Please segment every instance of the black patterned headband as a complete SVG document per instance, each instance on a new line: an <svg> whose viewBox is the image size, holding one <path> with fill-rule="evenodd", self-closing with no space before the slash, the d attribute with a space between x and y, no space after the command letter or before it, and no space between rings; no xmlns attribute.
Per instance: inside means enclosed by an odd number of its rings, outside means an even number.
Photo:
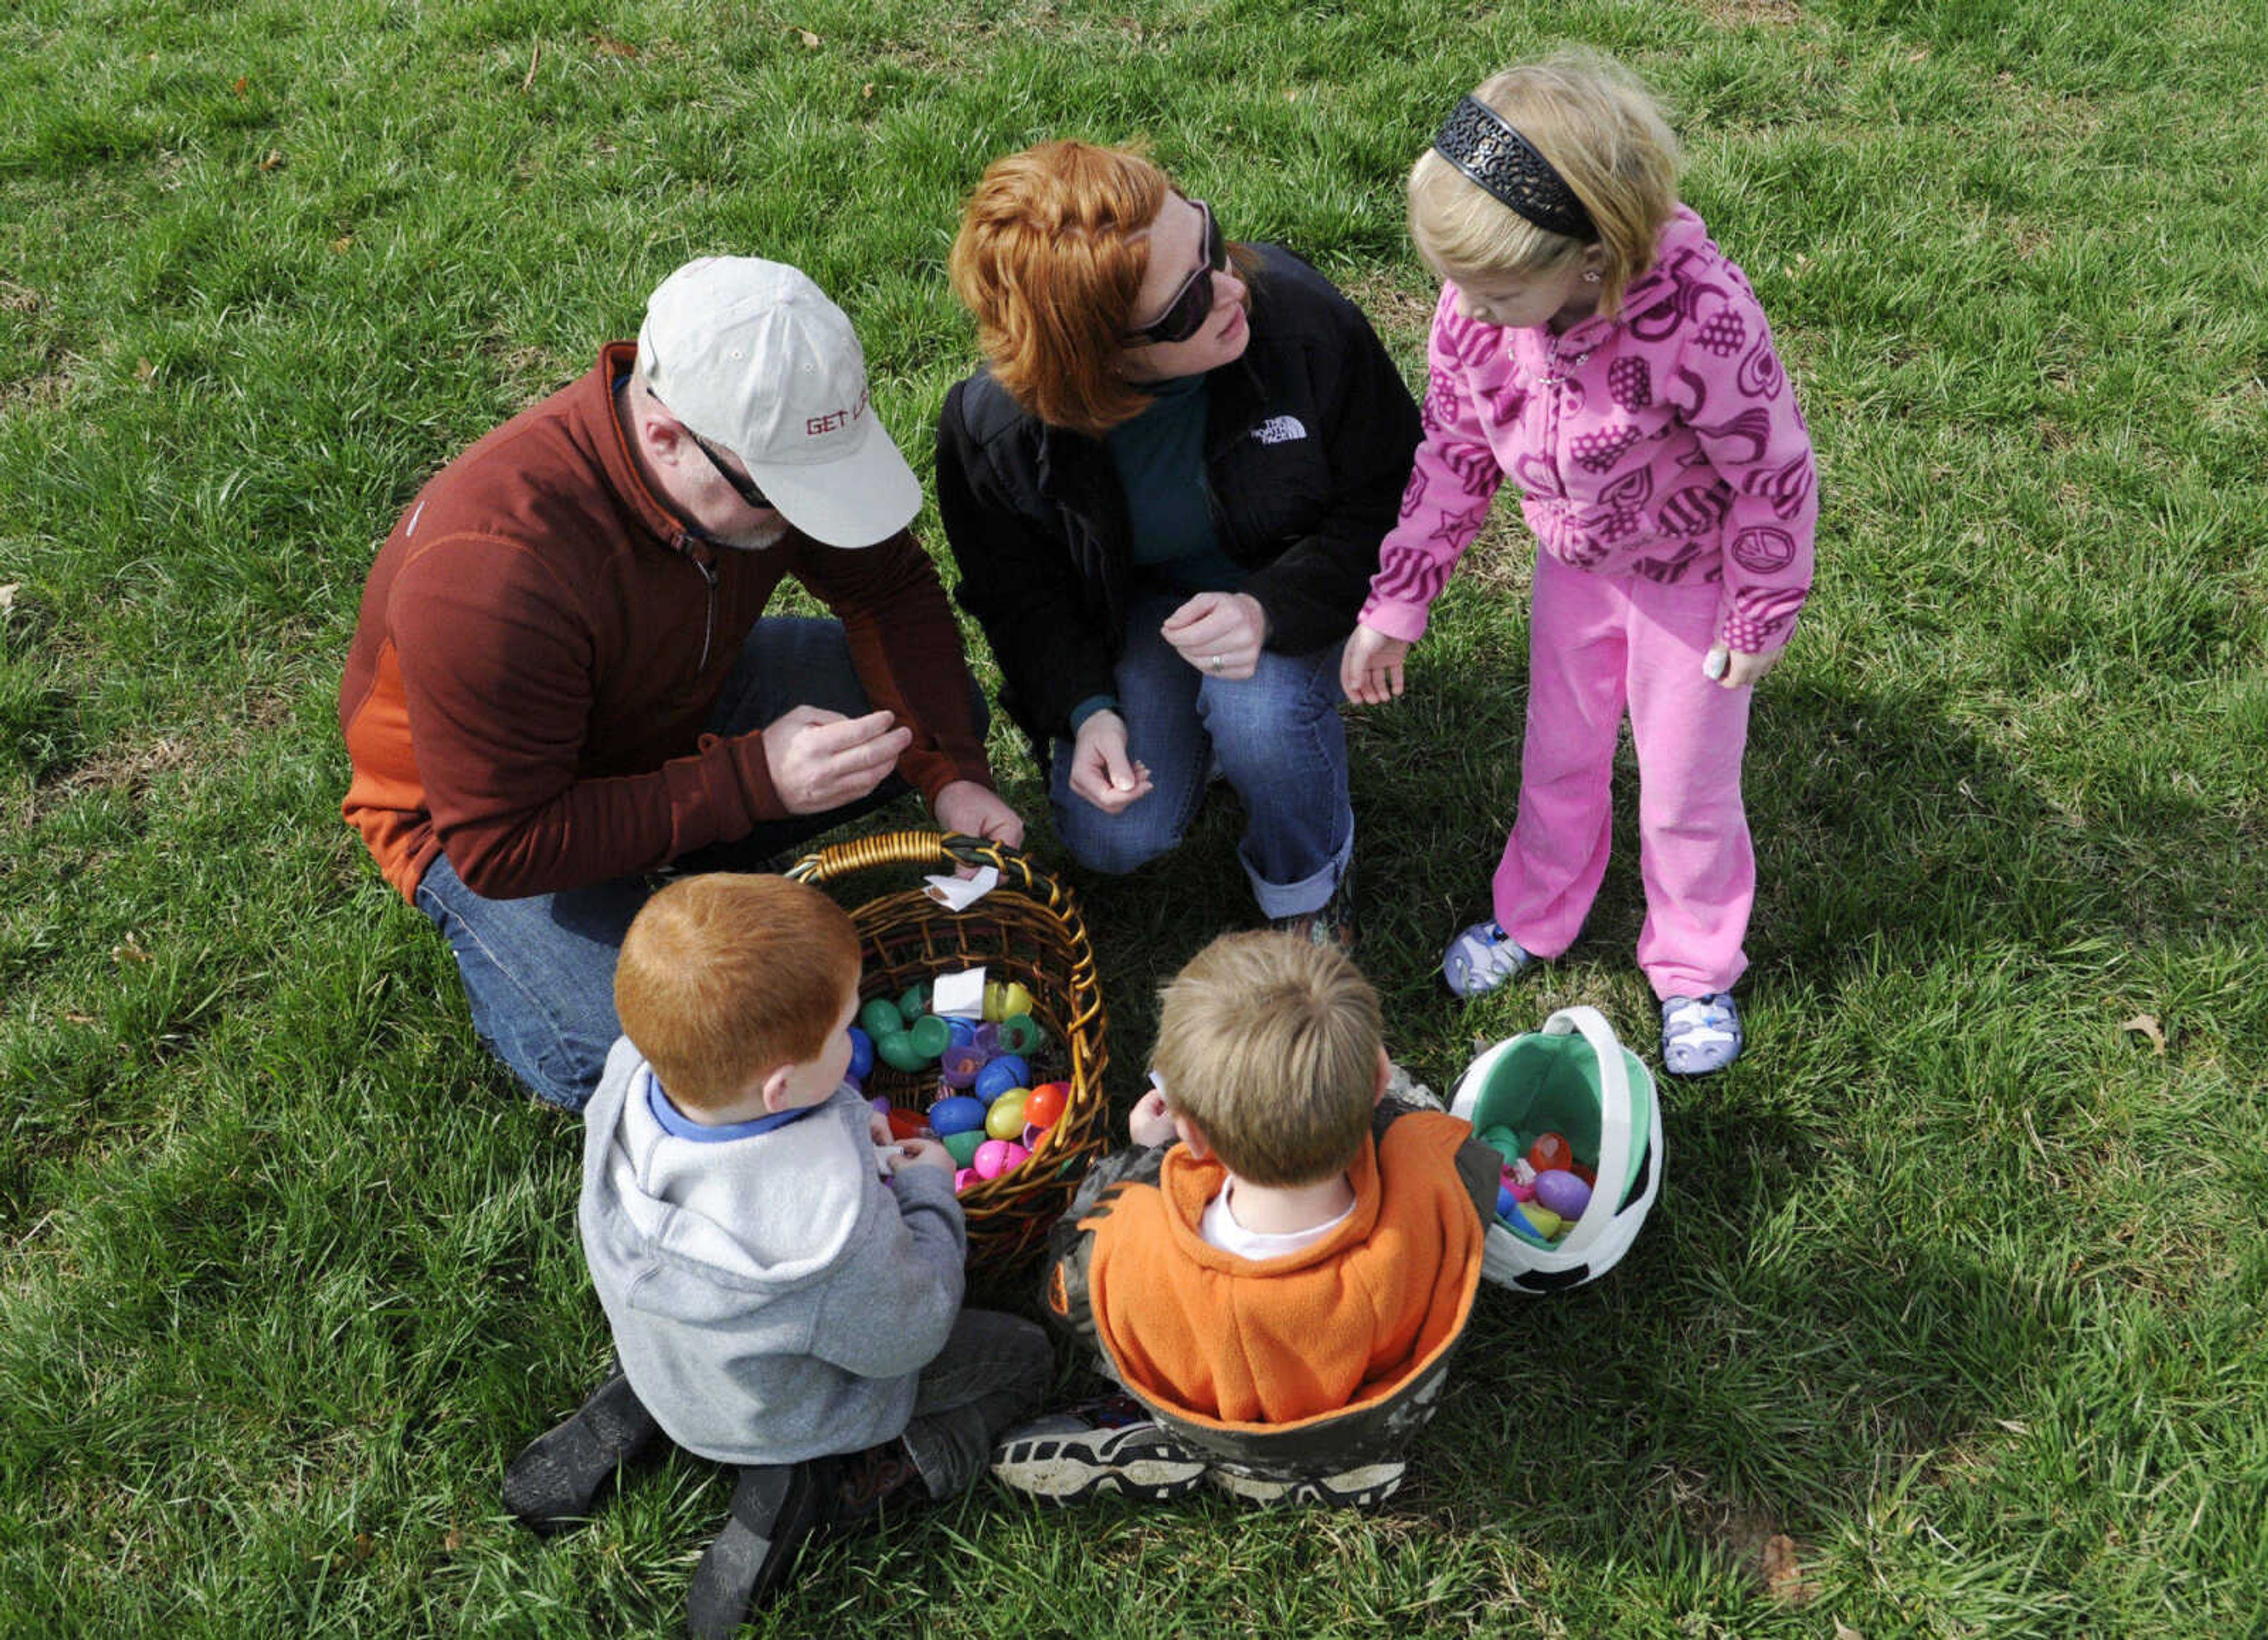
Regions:
<svg viewBox="0 0 2268 1640"><path fill-rule="evenodd" d="M1466 176L1493 197L1535 225L1555 233L1591 243L1600 238L1587 208L1554 167L1519 131L1490 107L1469 95L1462 98L1433 141L1433 148Z"/></svg>

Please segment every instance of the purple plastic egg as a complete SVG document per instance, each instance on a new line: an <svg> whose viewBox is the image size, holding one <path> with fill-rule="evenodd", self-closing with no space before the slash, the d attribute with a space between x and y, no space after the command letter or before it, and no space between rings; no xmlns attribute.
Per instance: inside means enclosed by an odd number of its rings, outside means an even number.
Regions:
<svg viewBox="0 0 2268 1640"><path fill-rule="evenodd" d="M1537 1202L1564 1220L1572 1220L1580 1217L1589 1202L1592 1188L1570 1172L1559 1169L1546 1169L1538 1172L1535 1183L1535 1197Z"/></svg>
<svg viewBox="0 0 2268 1640"><path fill-rule="evenodd" d="M985 1055L972 1044L956 1043L946 1048L940 1056L940 1066L943 1080L954 1088L967 1088L974 1083L986 1063Z"/></svg>

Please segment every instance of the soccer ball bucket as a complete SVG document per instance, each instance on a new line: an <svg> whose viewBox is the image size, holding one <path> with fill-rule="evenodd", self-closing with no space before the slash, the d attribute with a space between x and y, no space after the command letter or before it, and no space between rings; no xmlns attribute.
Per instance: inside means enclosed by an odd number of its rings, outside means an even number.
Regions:
<svg viewBox="0 0 2268 1640"><path fill-rule="evenodd" d="M1521 1152L1542 1133L1557 1132L1597 1177L1587 1204L1560 1239L1545 1246L1495 1219L1485 1231L1483 1274L1502 1286L1535 1294L1580 1285L1607 1272L1627 1251L1658 1195L1663 1157L1663 1130L1653 1079L1645 1065L1619 1042L1602 1015L1590 1006L1577 1006L1552 1013L1541 1030L1497 1043L1472 1063L1457 1086L1451 1107L1487 1143L1491 1133L1514 1135Z"/></svg>

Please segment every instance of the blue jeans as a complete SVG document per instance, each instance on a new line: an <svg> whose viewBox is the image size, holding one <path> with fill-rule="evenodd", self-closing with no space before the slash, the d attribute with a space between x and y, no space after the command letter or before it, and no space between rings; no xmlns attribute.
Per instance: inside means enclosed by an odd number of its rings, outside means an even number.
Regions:
<svg viewBox="0 0 2268 1640"><path fill-rule="evenodd" d="M1050 798L1057 834L1083 866L1109 873L1128 872L1175 848L1197 813L1211 773L1218 769L1241 799L1248 820L1238 853L1263 914L1273 919L1314 911L1327 901L1351 857L1354 833L1336 648L1294 658L1263 650L1251 679L1213 678L1191 666L1159 634L1163 621L1184 599L1148 593L1134 599L1115 682L1128 730L1128 756L1149 768L1153 790L1115 817L1071 791L1071 745L1059 740L1053 747Z"/></svg>
<svg viewBox="0 0 2268 1640"><path fill-rule="evenodd" d="M583 887L514 899L488 899L468 889L445 856L433 860L418 886L414 902L449 941L463 981L475 1030L484 1044L541 1099L575 1110L588 1101L620 1028L612 995L621 939L653 886L640 874ZM750 634L707 725L716 734L738 734L766 725L798 703L811 703L855 717L872 710L838 622L821 619L779 617L760 620ZM836 811L761 822L745 839L697 851L673 863L673 871L765 869L779 852L908 793L908 785L894 774L866 797Z"/></svg>

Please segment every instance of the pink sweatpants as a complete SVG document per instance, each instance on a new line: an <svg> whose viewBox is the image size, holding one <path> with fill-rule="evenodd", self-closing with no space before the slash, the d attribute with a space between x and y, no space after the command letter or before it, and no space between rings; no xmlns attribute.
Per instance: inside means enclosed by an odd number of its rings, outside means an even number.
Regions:
<svg viewBox="0 0 2268 1640"><path fill-rule="evenodd" d="M1658 998L1727 990L1748 966L1742 945L1754 900L1755 862L1739 783L1752 689L1727 690L1701 673L1713 636L1720 590L1713 584L1662 585L1639 577L1587 574L1539 551L1533 592L1529 693L1518 815L1492 885L1496 918L1521 946L1541 958L1562 954L1579 934L1606 871L1611 835L1610 783L1620 720L1628 709L1640 773L1640 866L1648 911L1636 955Z"/></svg>

